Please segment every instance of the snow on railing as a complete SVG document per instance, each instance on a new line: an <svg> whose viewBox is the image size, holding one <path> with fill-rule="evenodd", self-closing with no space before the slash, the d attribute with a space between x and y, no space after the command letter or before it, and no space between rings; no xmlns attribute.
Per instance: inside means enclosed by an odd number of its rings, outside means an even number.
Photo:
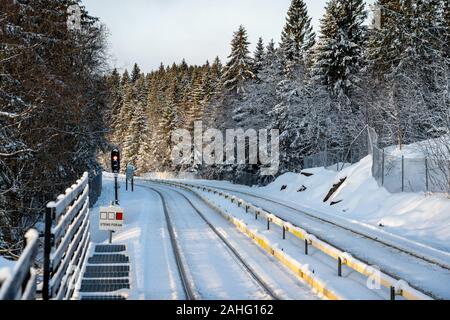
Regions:
<svg viewBox="0 0 450 320"><path fill-rule="evenodd" d="M36 230L32 229L25 234L26 246L18 261L14 265L11 271L5 268L0 270L0 300L31 300L35 299L36 291L36 271L34 268L35 258L37 254L38 246L38 238L39 236Z"/></svg>
<svg viewBox="0 0 450 320"><path fill-rule="evenodd" d="M340 275L342 268L342 264L367 277L373 276L374 267L367 264L336 248L313 235L308 233L304 230L289 223L280 218L237 197L215 189L208 187L179 182L170 182L158 180L153 181L174 186L186 187L190 189L196 189L216 194L230 201L240 207L244 208L246 212L255 214L255 218L262 217L267 220L268 229L272 223L282 228L283 232L283 238L286 231L305 242L305 253L309 252L307 247L311 246L317 249L336 260L337 260L338 272ZM391 299L395 299L396 296L401 296L409 300L430 300L432 298L412 287L404 281L396 279L380 271L379 274L379 280L381 285L389 289L391 294Z"/></svg>
<svg viewBox="0 0 450 320"><path fill-rule="evenodd" d="M78 279L78 274L77 270L80 270L85 260L89 244L90 235L89 230L89 186L88 173L84 173L82 177L71 187L67 189L64 195L58 196L56 201L48 203L45 218L44 265L44 275L42 296L44 300L55 299L55 300L66 299L70 299L73 294L73 285Z"/></svg>

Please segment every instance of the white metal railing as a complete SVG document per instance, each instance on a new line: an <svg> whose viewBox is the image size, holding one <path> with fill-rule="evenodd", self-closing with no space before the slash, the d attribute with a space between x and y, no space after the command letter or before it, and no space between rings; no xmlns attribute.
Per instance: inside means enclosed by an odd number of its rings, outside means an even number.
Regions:
<svg viewBox="0 0 450 320"><path fill-rule="evenodd" d="M42 296L44 300L55 299L55 300L66 299L70 299L73 294L73 284L77 281L78 274L77 270L81 269L86 257L90 240L89 223L89 184L88 173L84 173L83 175L76 183L66 190L65 194L58 196L56 201L48 203L45 218L44 267L43 291Z"/></svg>
<svg viewBox="0 0 450 320"><path fill-rule="evenodd" d="M39 236L36 230L32 229L25 234L26 246L19 259L13 266L12 270L5 268L0 271L0 300L33 300L36 296L36 271L34 268L35 259L37 254L38 246L38 238Z"/></svg>

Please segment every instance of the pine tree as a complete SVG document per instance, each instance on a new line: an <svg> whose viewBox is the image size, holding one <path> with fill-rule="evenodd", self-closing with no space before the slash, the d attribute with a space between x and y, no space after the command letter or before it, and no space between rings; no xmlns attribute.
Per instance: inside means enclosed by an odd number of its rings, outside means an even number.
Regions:
<svg viewBox="0 0 450 320"><path fill-rule="evenodd" d="M141 71L137 63L135 63L133 67L133 68L131 76L131 82L134 84L141 76Z"/></svg>
<svg viewBox="0 0 450 320"><path fill-rule="evenodd" d="M254 66L253 70L256 75L263 67L264 65L264 60L265 50L264 43L262 37L260 37L258 41L254 55Z"/></svg>
<svg viewBox="0 0 450 320"><path fill-rule="evenodd" d="M194 73L192 80L189 108L186 115L186 128L192 132L193 132L194 128L194 123L201 120L202 118L204 102L205 94L202 81L202 75L200 71Z"/></svg>
<svg viewBox="0 0 450 320"><path fill-rule="evenodd" d="M217 95L217 94L221 93L222 89L222 81L221 81L223 73L223 66L221 61L219 57L216 57L211 67L211 70L212 84L211 84L213 92L213 96Z"/></svg>
<svg viewBox="0 0 450 320"><path fill-rule="evenodd" d="M150 139L147 120L142 103L136 100L134 100L132 105L133 111L125 136L122 159L124 163L131 164L135 166L138 172L144 172L146 168L146 162L149 155L150 147L149 143Z"/></svg>
<svg viewBox="0 0 450 320"><path fill-rule="evenodd" d="M225 67L223 75L223 84L226 89L240 93L243 91L245 82L256 77L252 71L252 65L253 61L249 55L249 48L248 50L249 43L247 39L247 30L241 25L238 31L234 33L234 36L231 44L232 48L232 51L229 57L229 61Z"/></svg>
<svg viewBox="0 0 450 320"><path fill-rule="evenodd" d="M122 147L125 143L124 138L127 133L128 127L133 115L134 104L135 102L133 91L133 89L130 84L126 84L122 89L122 103L120 111L118 116L113 124L114 132L113 140L118 146Z"/></svg>
<svg viewBox="0 0 450 320"><path fill-rule="evenodd" d="M123 100L120 81L121 81L121 77L116 69L114 69L110 76L109 76L107 80L108 92L108 105L110 106L109 117L108 121L111 125L111 131L113 134L109 139L114 143L118 143L115 140L114 133L116 129L114 126L119 121L119 117L123 102Z"/></svg>
<svg viewBox="0 0 450 320"><path fill-rule="evenodd" d="M68 29L68 5L79 4L79 1L60 0L56 1L44 0L1 0L0 5L0 255L9 254L17 257L21 250L25 231L41 219L46 204L54 194L63 193L65 187L80 177L84 171L96 171L99 167L96 157L98 150L105 146L104 136L105 128L103 122L107 117L105 80L101 71L104 67L104 31L97 19L92 17L81 7L81 30Z"/></svg>
<svg viewBox="0 0 450 320"><path fill-rule="evenodd" d="M296 65L302 62L304 55L308 53L315 43L315 34L311 23L311 19L308 14L307 8L303 0L292 0L286 19L286 24L282 33L280 49L283 55L283 62L285 70L288 74L292 72Z"/></svg>
<svg viewBox="0 0 450 320"><path fill-rule="evenodd" d="M370 111L371 125L376 127L378 132L382 133L380 137L382 142L391 144L396 142L401 148L403 144L438 136L447 131L448 123L444 115L449 103L445 98L447 90L443 84L447 82L448 77L443 70L448 70L448 65L446 61L448 53L448 44L446 40L446 29L438 26L445 26L445 14L441 14L442 5L437 1L383 1L378 3L381 13L382 21L381 28L372 32L370 37L368 49L366 54L368 62L368 84L362 89L366 92L376 93L376 104L371 97L366 97L366 104L371 106Z"/></svg>
<svg viewBox="0 0 450 320"><path fill-rule="evenodd" d="M131 81L128 70L126 69L125 69L122 75L121 84L122 88L123 87L131 82Z"/></svg>
<svg viewBox="0 0 450 320"><path fill-rule="evenodd" d="M446 43L446 58L450 60L450 1L444 0L442 0L443 4L442 3L443 11L444 30L445 36L444 43Z"/></svg>
<svg viewBox="0 0 450 320"><path fill-rule="evenodd" d="M316 62L313 68L313 74L318 83L327 87L333 95L340 98L349 99L355 79L351 77L358 73L363 64L363 55L366 37L366 32L364 24L366 18L365 5L363 0L332 0L327 4L325 17L321 20L321 34L315 57Z"/></svg>

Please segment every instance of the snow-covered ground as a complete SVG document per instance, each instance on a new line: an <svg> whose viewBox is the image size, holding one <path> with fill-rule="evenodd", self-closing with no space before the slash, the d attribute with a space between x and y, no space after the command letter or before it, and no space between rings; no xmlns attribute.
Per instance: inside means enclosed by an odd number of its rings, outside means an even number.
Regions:
<svg viewBox="0 0 450 320"><path fill-rule="evenodd" d="M181 284L178 277L175 261L173 256L168 233L161 208L159 196L147 188L136 187L134 193L125 191L125 184L120 181L119 201L125 212L123 230L113 235L113 243L127 244L127 253L130 257L131 269L130 273L131 283L130 299L180 299L184 298ZM108 233L104 231L99 231L98 222L99 207L108 205L114 197L114 183L110 176L105 175L103 181L103 188L102 195L95 207L91 209L91 240L96 243L108 243Z"/></svg>

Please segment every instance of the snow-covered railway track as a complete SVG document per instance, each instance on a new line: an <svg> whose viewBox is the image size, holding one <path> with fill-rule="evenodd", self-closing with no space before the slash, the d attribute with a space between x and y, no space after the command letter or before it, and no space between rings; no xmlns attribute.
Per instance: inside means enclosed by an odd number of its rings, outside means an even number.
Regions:
<svg viewBox="0 0 450 320"><path fill-rule="evenodd" d="M218 187L214 186L214 189L217 189L230 192L236 195L243 195L252 198L257 199L277 205L288 209L293 210L307 217L323 223L331 225L347 231L359 236L381 244L385 246L389 247L418 259L422 260L427 263L429 263L450 271L450 267L448 264L442 263L431 257L429 257L423 254L421 255L396 245L388 242L379 237L372 236L354 229L355 228L350 228L343 225L315 215L311 214L304 210L301 210L290 205L279 201L258 195L239 190L226 188L222 187ZM263 206L260 208L268 212L274 211Z"/></svg>
<svg viewBox="0 0 450 320"><path fill-rule="evenodd" d="M322 217L311 214L304 210L301 210L290 205L279 201L258 195L239 190L232 189L221 187L214 187L214 189L217 189L230 192L234 195L242 195L274 204L288 209L293 210L307 217L332 226L341 229L345 230L354 234L359 237L365 238L396 250L402 253L406 254L423 261L437 266L443 269L450 271L450 267L448 264L439 262L435 259L424 254L418 254L389 242L385 241L383 238L369 235L367 233L361 232L352 228L347 227L339 223L334 222ZM267 209L263 204L260 208L270 213L274 209ZM342 248L336 247L340 249Z"/></svg>
<svg viewBox="0 0 450 320"><path fill-rule="evenodd" d="M227 213L233 211L230 206L223 207L224 203L218 206L215 201L211 202L197 192L187 188L181 187L182 192L194 195L196 200L203 202L210 208L217 212L228 221L248 237L253 240L254 244L276 258L280 264L286 268L284 272L289 271L310 285L316 293L323 297L331 299L368 299L372 300L386 299L389 295L388 291L380 289L374 290L367 286L367 280L355 273L345 271L345 277L336 276L334 269L333 262L324 255L319 252L314 252L309 256L303 256L301 247L293 236L286 234L285 243L283 244L278 243L278 231L275 225L268 231L262 231L265 227L264 222L260 219L245 218L246 214L241 214L234 212L232 217ZM169 188L174 188L177 186L169 184Z"/></svg>
<svg viewBox="0 0 450 320"><path fill-rule="evenodd" d="M185 268L181 258L180 249L177 242L172 222L170 216L165 198L161 192L153 188L150 188L159 195L163 205L163 209L165 217L171 243L176 263L183 289L186 300L195 300L195 296L192 288L188 280Z"/></svg>
<svg viewBox="0 0 450 320"><path fill-rule="evenodd" d="M363 234L358 234L349 229L347 230L341 226L313 216L303 214L303 211L285 204L240 190L197 184L181 184L185 187L212 191L217 189L216 195L227 196L220 190L229 191L228 200L238 197L264 211L306 231L322 241L343 252L347 252L365 264L379 267L387 275L394 279L407 280L411 287L436 299L448 299L450 295L448 288L444 283L450 283L450 273L447 268L443 268L437 264L400 250L389 244L384 244L382 239L368 237Z"/></svg>
<svg viewBox="0 0 450 320"><path fill-rule="evenodd" d="M178 195L187 202L194 213L200 218L227 250L226 250L238 264L240 269L244 271L258 286L267 297L271 299L280 299L277 295L263 279L262 280L253 269L237 251L233 246L213 225L198 208L187 196L176 190L171 189L170 191ZM167 197L164 193L168 190L162 191L160 188L148 187L159 195L163 204L163 208L170 237L175 257L186 299L188 300L203 299L202 295L194 289L195 285L189 279L186 265L183 261L182 256L182 250L177 237L176 228L171 218L171 212L173 215L173 210L171 211L168 204Z"/></svg>

